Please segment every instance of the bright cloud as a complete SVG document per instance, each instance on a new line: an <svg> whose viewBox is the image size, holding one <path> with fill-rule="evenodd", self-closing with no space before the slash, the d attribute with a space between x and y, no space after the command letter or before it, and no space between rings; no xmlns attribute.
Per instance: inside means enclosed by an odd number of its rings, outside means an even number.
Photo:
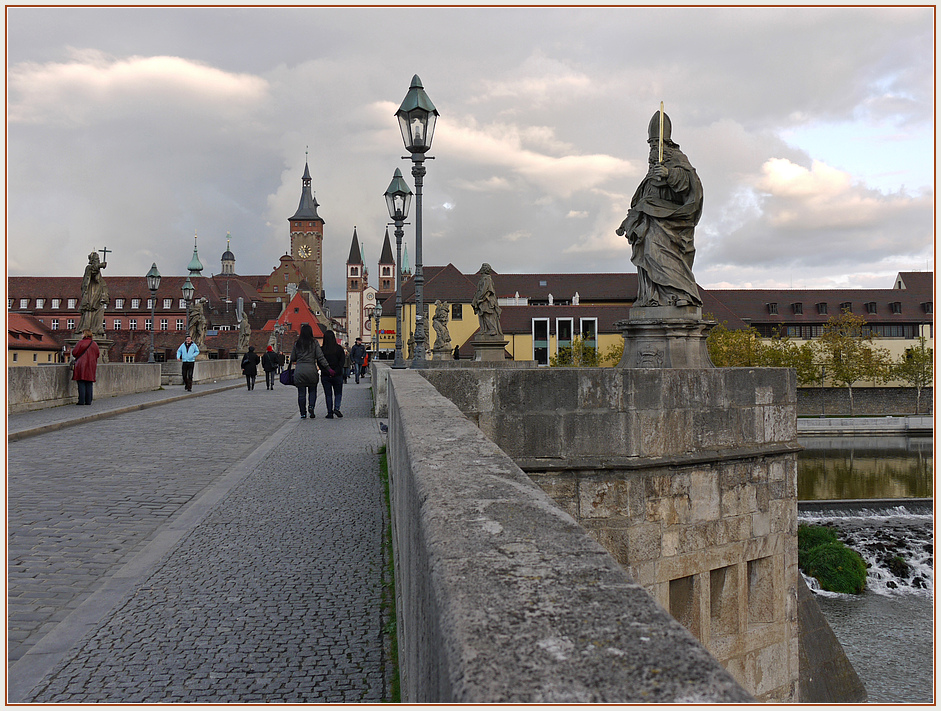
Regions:
<svg viewBox="0 0 941 711"><path fill-rule="evenodd" d="M29 62L13 65L9 71L10 104L8 116L11 123L45 122L83 124L98 118L112 118L116 110L137 111L143 104L153 107L168 101L186 103L190 108L216 106L221 111L250 107L265 99L268 82L254 75L230 73L183 58L170 56L115 58L94 50L74 51L72 61L40 64ZM99 115L106 110L108 117Z"/></svg>

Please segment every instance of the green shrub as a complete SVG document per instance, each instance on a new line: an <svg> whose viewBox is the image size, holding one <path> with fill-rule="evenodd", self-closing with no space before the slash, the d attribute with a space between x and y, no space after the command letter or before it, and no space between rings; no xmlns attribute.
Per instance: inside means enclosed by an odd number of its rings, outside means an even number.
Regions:
<svg viewBox="0 0 941 711"><path fill-rule="evenodd" d="M838 542L837 534L831 527L816 525L800 524L798 528L798 547L799 551L808 551L821 544Z"/></svg>
<svg viewBox="0 0 941 711"><path fill-rule="evenodd" d="M816 578L824 590L841 593L860 594L865 589L866 575L866 565L860 555L840 542L829 542L818 545L811 549L799 552L799 566L806 574Z"/></svg>

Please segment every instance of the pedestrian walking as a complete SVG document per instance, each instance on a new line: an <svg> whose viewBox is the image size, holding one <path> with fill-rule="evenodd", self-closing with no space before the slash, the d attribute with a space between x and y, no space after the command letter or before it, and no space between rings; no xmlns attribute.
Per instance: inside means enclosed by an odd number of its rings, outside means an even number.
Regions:
<svg viewBox="0 0 941 711"><path fill-rule="evenodd" d="M352 371L353 364L350 355L350 351L349 346L345 345L343 346L344 354L343 383L346 384L349 376Z"/></svg>
<svg viewBox="0 0 941 711"><path fill-rule="evenodd" d="M323 353L330 367L328 372L321 372L321 382L323 386L327 408L326 419L343 418L340 408L342 398L343 382L341 374L345 360L345 354L343 349L336 340L335 334L329 330L324 333Z"/></svg>
<svg viewBox="0 0 941 711"><path fill-rule="evenodd" d="M298 403L301 419L306 419L309 412L311 418L315 418L315 407L317 395L318 373L318 365L332 375L335 374L325 357L319 343L314 339L312 327L305 323L301 327L299 336L295 343L290 356L290 363L295 365L294 382L298 392Z"/></svg>
<svg viewBox="0 0 941 711"><path fill-rule="evenodd" d="M78 390L78 400L77 405L91 405L93 398L93 385L96 380L96 372L100 349L93 339L92 331L87 329L82 332L84 337L72 348L71 354L74 358L72 379L77 382Z"/></svg>
<svg viewBox="0 0 941 711"><path fill-rule="evenodd" d="M362 342L362 338L356 337L354 345L351 349L350 354L353 367L353 371L355 379L355 383L359 384L364 362L366 355L366 349Z"/></svg>
<svg viewBox="0 0 941 711"><path fill-rule="evenodd" d="M266 389L273 390L277 372L279 368L278 354L274 353L273 347L269 345L265 353L261 359L261 364L266 376Z"/></svg>
<svg viewBox="0 0 941 711"><path fill-rule="evenodd" d="M193 383L193 377L195 366L195 360L200 351L198 347L194 342L191 336L187 335L182 345L178 348L176 356L178 360L182 360L182 377L184 386L186 391L192 391Z"/></svg>
<svg viewBox="0 0 941 711"><path fill-rule="evenodd" d="M254 346L249 346L248 351L243 357L241 364L242 371L246 378L247 388L250 391L254 389L257 373L257 367L260 361L259 357L255 351Z"/></svg>

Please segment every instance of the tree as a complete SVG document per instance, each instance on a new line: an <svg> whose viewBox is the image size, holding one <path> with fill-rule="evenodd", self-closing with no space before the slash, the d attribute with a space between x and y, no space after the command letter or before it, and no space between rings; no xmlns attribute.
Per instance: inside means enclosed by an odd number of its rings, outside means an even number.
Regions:
<svg viewBox="0 0 941 711"><path fill-rule="evenodd" d="M891 376L891 358L888 350L874 345L872 333L866 327L867 321L863 318L846 310L839 316L829 318L816 345L819 362L824 366L826 373L834 384L847 388L850 402L850 414L854 415L853 385L860 380L867 379L884 382Z"/></svg>
<svg viewBox="0 0 941 711"><path fill-rule="evenodd" d="M926 340L923 336L918 339L919 343L917 347L909 348L901 357L900 362L893 367L892 377L916 388L916 416L920 411L920 399L922 389L933 384L933 348L926 348Z"/></svg>
<svg viewBox="0 0 941 711"><path fill-rule="evenodd" d="M603 352L599 355L599 364L603 366L617 366L620 362L622 358L624 349L624 340L622 339L610 346Z"/></svg>
<svg viewBox="0 0 941 711"><path fill-rule="evenodd" d="M816 355L810 342L805 342L799 346L787 336L782 336L778 332L771 340L762 342L759 354L759 364L766 367L786 367L795 369L798 383L802 385L814 384L821 379L820 370L816 362Z"/></svg>
<svg viewBox="0 0 941 711"><path fill-rule="evenodd" d="M575 336L572 341L570 346L559 348L557 354L550 357L550 367L595 367L599 365L599 356L596 348L586 344L582 338Z"/></svg>
<svg viewBox="0 0 941 711"><path fill-rule="evenodd" d="M714 327L707 337L707 347L711 360L716 367L753 367L761 365L760 358L762 347L759 333L754 327L732 330L727 327L727 322L722 322Z"/></svg>

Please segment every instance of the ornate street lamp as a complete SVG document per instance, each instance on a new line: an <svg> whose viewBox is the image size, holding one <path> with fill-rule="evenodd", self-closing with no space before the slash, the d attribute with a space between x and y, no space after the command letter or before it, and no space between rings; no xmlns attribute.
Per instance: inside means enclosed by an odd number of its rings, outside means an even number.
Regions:
<svg viewBox="0 0 941 711"><path fill-rule="evenodd" d="M189 334L189 317L190 305L195 293L195 288L188 276L182 287L182 292L184 300L186 303L186 333Z"/></svg>
<svg viewBox="0 0 941 711"><path fill-rule="evenodd" d="M424 366L426 333L424 323L422 237L422 188L425 171L424 162L426 158L425 154L430 148L438 112L424 90L420 79L416 73L413 78L408 92L396 114L405 146L413 163L412 173L416 187L416 210L415 223L416 233L415 276L416 311L415 350L412 367L420 367Z"/></svg>
<svg viewBox="0 0 941 711"><path fill-rule="evenodd" d="M156 294L161 281L161 276L154 262L146 276L147 284L151 294L151 329L150 350L148 359L148 363L154 363L154 341L155 319L155 312Z"/></svg>
<svg viewBox="0 0 941 711"><path fill-rule="evenodd" d="M402 310L401 287L402 278L401 257L404 220L407 216L411 201L412 193L403 178L401 171L396 167L391 183L385 194L385 198L390 216L395 224L394 234L396 239L396 333L394 362L392 367L399 369L407 367L403 359L402 346Z"/></svg>

